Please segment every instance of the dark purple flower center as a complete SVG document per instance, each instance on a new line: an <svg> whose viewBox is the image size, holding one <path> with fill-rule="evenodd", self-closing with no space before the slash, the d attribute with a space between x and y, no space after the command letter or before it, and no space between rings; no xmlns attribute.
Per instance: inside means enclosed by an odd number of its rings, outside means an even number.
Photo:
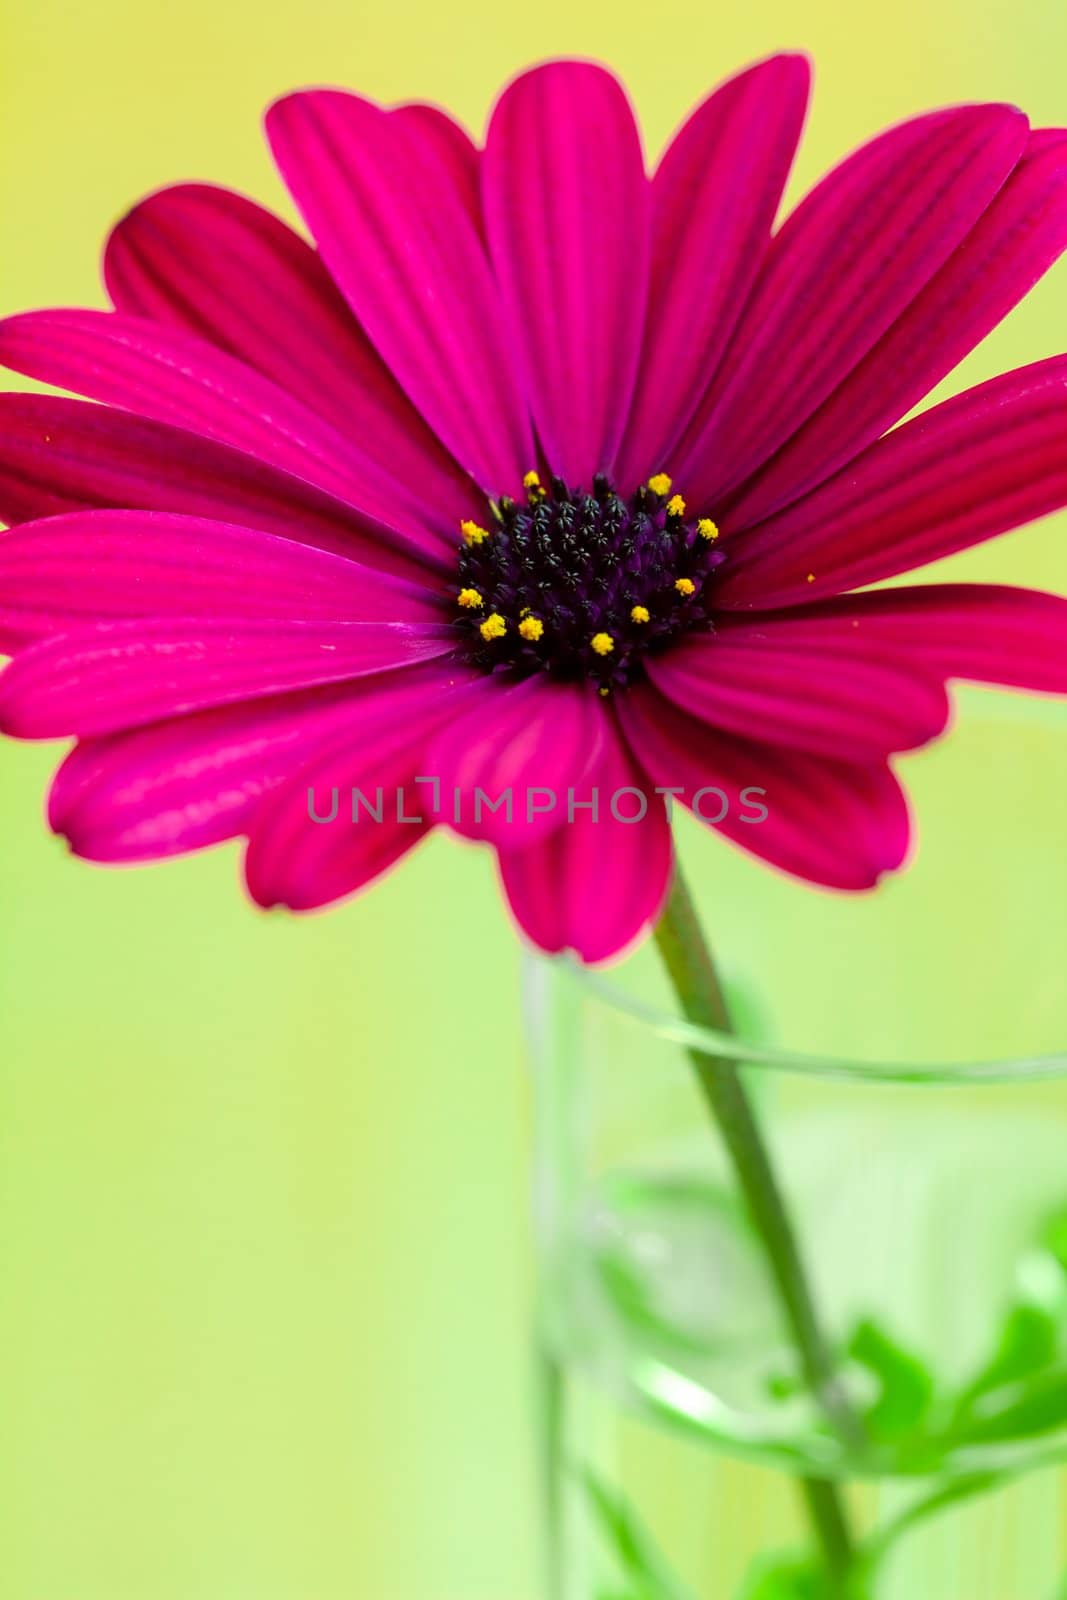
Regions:
<svg viewBox="0 0 1067 1600"><path fill-rule="evenodd" d="M691 519L666 474L658 474L626 501L605 478L596 478L591 492L573 492L557 478L546 489L533 472L525 480L528 498L524 505L507 498L493 505L486 527L466 521L458 563L457 624L466 636L471 659L486 671L506 670L524 676L543 671L562 679L592 678L605 693L639 676L641 658L688 629L710 629L709 578L725 558L714 522L707 518Z"/></svg>

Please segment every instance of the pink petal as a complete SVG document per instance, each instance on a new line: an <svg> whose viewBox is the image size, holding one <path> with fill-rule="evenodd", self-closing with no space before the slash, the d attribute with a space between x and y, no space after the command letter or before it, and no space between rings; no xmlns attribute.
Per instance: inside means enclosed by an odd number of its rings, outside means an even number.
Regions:
<svg viewBox="0 0 1067 1600"><path fill-rule="evenodd" d="M899 319L812 418L723 510L732 527L750 526L824 481L902 417L973 349L1031 289L1067 247L1067 133L1052 129L1032 135L1025 156L969 234Z"/></svg>
<svg viewBox="0 0 1067 1600"><path fill-rule="evenodd" d="M500 877L513 913L524 934L534 945L552 954L569 948L587 963L598 963L620 955L655 922L666 898L672 867L671 833L663 801L648 790L613 726L606 722L608 733L599 759L589 770L576 798L588 801L596 791L599 809L595 820L587 810L576 810L573 818L527 849L500 851Z"/></svg>
<svg viewBox="0 0 1067 1600"><path fill-rule="evenodd" d="M882 760L890 753L920 746L943 732L950 708L940 678L903 650L895 652L857 627L833 627L820 618L793 611L734 627L726 624L713 635L693 635L662 655L648 658L648 675L661 693L683 710L724 731L841 760L861 762Z"/></svg>
<svg viewBox="0 0 1067 1600"><path fill-rule="evenodd" d="M428 594L344 558L265 533L202 519L162 513L96 510L24 524L0 536L0 648L13 648L90 624L133 618L270 619L350 621L440 621L442 613Z"/></svg>
<svg viewBox="0 0 1067 1600"><path fill-rule="evenodd" d="M364 686L345 686L212 710L76 745L56 774L49 801L49 820L53 830L67 837L76 855L102 862L144 861L202 848L246 831L262 797L305 763L327 736L351 720L353 694L366 692Z"/></svg>
<svg viewBox="0 0 1067 1600"><path fill-rule="evenodd" d="M714 826L730 840L782 870L803 879L835 889L858 891L874 887L882 875L903 865L910 841L907 805L897 780L885 763L852 764L723 733L680 711L651 687L642 685L619 697L619 718L634 754L653 783L682 789L679 799L705 821L720 817L724 798L729 810ZM764 820L755 820L761 807L767 811Z"/></svg>
<svg viewBox="0 0 1067 1600"><path fill-rule="evenodd" d="M430 526L454 536L460 520L471 514L471 486L409 402L353 316L313 248L277 218L246 198L221 188L190 184L163 190L140 203L113 230L105 256L105 279L118 310L162 322L197 335L251 366L326 419L374 464L377 478L394 499Z"/></svg>
<svg viewBox="0 0 1067 1600"><path fill-rule="evenodd" d="M495 677L484 678L484 688L468 711L440 730L427 755L427 771L441 782L443 820L465 837L487 840L501 848L522 847L560 826L567 813L568 790L581 782L602 749L605 712L591 687L554 684L537 677L507 688ZM497 812L481 801L476 814L478 790L492 802L504 797L504 806Z"/></svg>
<svg viewBox="0 0 1067 1600"><path fill-rule="evenodd" d="M186 331L116 312L49 310L23 314L0 321L0 363L40 380L218 439L326 490L360 512L385 542L400 532L408 542L447 549L445 532L428 533L416 508L398 504L389 485L380 483L375 462L322 418L246 365Z"/></svg>
<svg viewBox="0 0 1067 1600"><path fill-rule="evenodd" d="M437 158L447 169L449 182L458 200L468 213L473 228L484 243L484 222L481 203L480 153L466 130L447 112L435 105L424 103L411 103L392 108L389 114L409 126L420 140L435 148Z"/></svg>
<svg viewBox="0 0 1067 1600"><path fill-rule="evenodd" d="M98 736L228 703L354 679L451 653L455 651L455 633L446 626L427 628L402 623L298 621L228 621L180 620L111 623L56 637L20 653L0 676L0 731L25 739Z"/></svg>
<svg viewBox="0 0 1067 1600"><path fill-rule="evenodd" d="M525 72L504 91L491 117L483 166L483 196L490 247L540 437L551 468L574 486L589 485L595 472L611 467L620 441L634 385L647 291L649 192L634 115L616 78L589 62L558 61Z"/></svg>
<svg viewBox="0 0 1067 1600"><path fill-rule="evenodd" d="M672 467L691 502L714 507L795 432L879 340L967 235L1012 170L1026 142L1027 124L1020 112L1002 106L974 106L929 114L892 129L859 150L822 181L778 232L733 344Z"/></svg>
<svg viewBox="0 0 1067 1600"><path fill-rule="evenodd" d="M324 90L296 94L276 102L267 115L267 129L275 159L318 243L327 267L385 362L433 430L489 493L515 492L534 455L524 404L518 392L493 278L453 157L443 150L439 127L427 133L426 119L389 113L353 95Z"/></svg>
<svg viewBox="0 0 1067 1600"><path fill-rule="evenodd" d="M939 405L895 430L822 487L749 532L728 540L729 560L716 591L716 605L733 608L790 606L878 581L951 554L1039 517L1067 503L1067 357L1056 357L1004 375Z"/></svg>
<svg viewBox="0 0 1067 1600"><path fill-rule="evenodd" d="M191 432L87 402L38 394L0 393L0 520L12 523L93 507L181 512L243 525L355 559L386 571L440 585L434 574L450 573L453 565L436 539L417 549L389 538L345 504L302 480L249 455Z"/></svg>
<svg viewBox="0 0 1067 1600"><path fill-rule="evenodd" d="M649 303L642 358L617 476L623 485L640 482L672 461L672 454L716 368L770 245L772 226L804 122L810 85L810 66L805 56L776 55L729 80L699 105L669 144L652 184L652 252Z"/></svg>
<svg viewBox="0 0 1067 1600"><path fill-rule="evenodd" d="M729 640L753 627L773 632L774 639L817 640L828 653L836 650L842 665L851 661L857 646L938 680L959 679L996 683L1046 693L1067 694L1067 599L1040 591L984 584L934 584L870 591L773 614L759 622L730 618L725 623Z"/></svg>
<svg viewBox="0 0 1067 1600"><path fill-rule="evenodd" d="M263 906L282 904L296 910L311 910L350 894L386 870L434 826L431 788L415 781L427 773L425 751L436 729L463 701L472 679L465 675L447 676L439 672L432 679L412 673L410 683L397 682L355 704L347 727L322 746L310 761L269 797L254 819L246 863L247 884L254 899ZM329 820L332 811L335 792L337 815Z"/></svg>

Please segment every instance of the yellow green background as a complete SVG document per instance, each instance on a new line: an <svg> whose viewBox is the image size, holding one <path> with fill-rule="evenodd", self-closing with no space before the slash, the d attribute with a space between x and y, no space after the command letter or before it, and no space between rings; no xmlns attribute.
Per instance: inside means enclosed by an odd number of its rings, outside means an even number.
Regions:
<svg viewBox="0 0 1067 1600"><path fill-rule="evenodd" d="M157 868L109 873L72 861L42 827L41 797L56 751L6 745L0 754L0 1586L6 1600L533 1600L540 1596L527 1343L532 1263L526 1204L529 1121L518 1010L518 958L486 856L438 839L363 900L309 921L257 914L241 899L234 848ZM932 104L986 97L1018 101L1039 122L1067 121L1067 14L1060 0L902 0L872 8L833 0L608 4L603 0L418 0L417 5L244 0L6 0L0 26L0 309L100 301L97 256L106 227L143 192L178 179L215 179L285 207L257 127L263 105L302 83L339 82L381 99L432 98L479 128L497 84L530 60L565 51L603 57L627 78L652 151L714 80L778 47L806 47L817 60L817 99L796 179L801 185L878 127ZM973 697L954 741L908 763L923 842L913 873L875 898L851 905L778 881L690 829L685 840L697 888L731 967L762 1001L782 1036L844 1048L986 1054L1061 1037L1067 881L1063 858L1064 726ZM784 1488L755 1469L728 1469L707 1518L727 1566L794 1531ZM1066 523L1054 518L955 563L957 572L1067 590ZM1060 270L967 366L970 379L1064 347L1067 270ZM974 1539L1017 1517L1039 1530L1043 1561L1067 1566L1059 1477L1048 1473L1021 1498L971 1521ZM990 1579L989 1600L1047 1600L1009 1576ZM913 1600L972 1600L975 1587L936 1588Z"/></svg>

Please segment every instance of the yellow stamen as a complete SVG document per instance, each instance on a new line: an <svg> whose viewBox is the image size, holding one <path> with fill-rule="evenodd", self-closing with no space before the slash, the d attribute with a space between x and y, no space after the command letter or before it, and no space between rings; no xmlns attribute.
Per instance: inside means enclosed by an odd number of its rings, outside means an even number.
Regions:
<svg viewBox="0 0 1067 1600"><path fill-rule="evenodd" d="M662 472L654 475L648 480L647 487L655 494L663 497L669 495L672 485L672 478L667 474Z"/></svg>
<svg viewBox="0 0 1067 1600"><path fill-rule="evenodd" d="M602 656L610 654L614 649L614 641L611 635L605 632L599 632L592 637L591 646L594 652Z"/></svg>
<svg viewBox="0 0 1067 1600"><path fill-rule="evenodd" d="M481 607L484 603L482 594L474 588L464 588L459 592L457 599L460 606L467 609L476 609Z"/></svg>
<svg viewBox="0 0 1067 1600"><path fill-rule="evenodd" d="M541 483L539 475L536 471L531 470L523 476L523 485L526 490L530 500L544 499L546 492Z"/></svg>
<svg viewBox="0 0 1067 1600"><path fill-rule="evenodd" d="M695 592L696 586L690 578L682 577L676 581L674 586L678 593L685 597L689 597Z"/></svg>
<svg viewBox="0 0 1067 1600"><path fill-rule="evenodd" d="M720 531L716 523L711 518L700 518L697 523L697 531L700 536L707 540L712 541L718 539L720 535Z"/></svg>
<svg viewBox="0 0 1067 1600"><path fill-rule="evenodd" d="M507 630L506 620L498 613L494 612L481 623L479 630L483 639L487 642L504 636Z"/></svg>
<svg viewBox="0 0 1067 1600"><path fill-rule="evenodd" d="M647 608L642 605L635 605L631 610L630 617L633 622L641 624L647 623L650 619L650 613Z"/></svg>
<svg viewBox="0 0 1067 1600"><path fill-rule="evenodd" d="M542 637L544 630L544 626L541 620L533 616L526 616L519 624L518 632L526 640L534 642Z"/></svg>
<svg viewBox="0 0 1067 1600"><path fill-rule="evenodd" d="M598 691L599 697L608 697L611 691L609 687L605 686L601 686Z"/></svg>
<svg viewBox="0 0 1067 1600"><path fill-rule="evenodd" d="M679 518L685 515L686 507L686 503L683 497L679 494L675 494L670 499L667 504L666 508L668 515Z"/></svg>
<svg viewBox="0 0 1067 1600"><path fill-rule="evenodd" d="M464 520L461 524L461 535L468 546L479 544L491 536L487 530L471 520Z"/></svg>

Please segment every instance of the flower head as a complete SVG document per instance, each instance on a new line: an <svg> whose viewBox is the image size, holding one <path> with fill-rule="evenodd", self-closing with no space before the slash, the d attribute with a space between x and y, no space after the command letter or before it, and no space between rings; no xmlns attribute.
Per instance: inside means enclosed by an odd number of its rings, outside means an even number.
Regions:
<svg viewBox="0 0 1067 1600"><path fill-rule="evenodd" d="M780 55L730 80L694 110L648 177L632 112L617 80L596 65L558 61L521 75L497 101L482 149L443 113L421 105L387 111L349 93L316 90L281 99L267 115L271 149L318 248L246 198L204 185L166 189L138 205L110 237L105 271L115 310L31 312L0 323L0 362L102 404L27 393L0 397L0 641L14 659L0 682L0 724L15 736L76 738L51 790L50 819L84 857L141 860L245 835L249 891L260 902L309 909L354 891L392 864L435 823L496 846L510 906L533 942L601 961L628 945L659 911L671 867L668 792L730 839L784 871L836 889L868 889L906 858L909 814L889 759L943 731L953 677L1067 691L1066 603L1048 594L972 585L867 588L1067 503L1067 357L1038 361L896 425L1018 301L1067 244L1067 134L1030 130L1020 111L994 104L934 112L887 131L841 164L773 231L807 105L807 62Z"/></svg>

